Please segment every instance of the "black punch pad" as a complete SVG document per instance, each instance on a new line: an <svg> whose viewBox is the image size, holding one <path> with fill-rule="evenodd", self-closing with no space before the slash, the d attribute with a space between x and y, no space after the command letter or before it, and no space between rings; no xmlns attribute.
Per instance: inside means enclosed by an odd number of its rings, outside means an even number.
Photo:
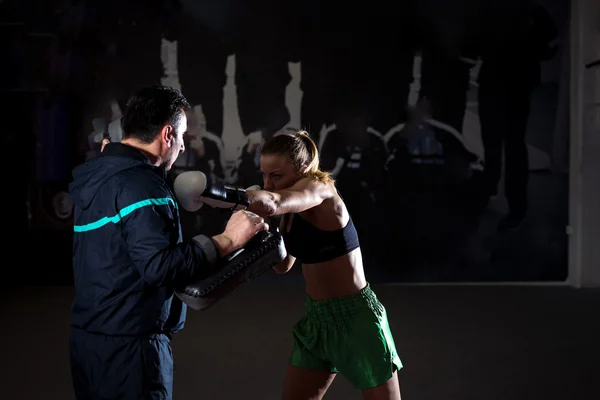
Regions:
<svg viewBox="0 0 600 400"><path fill-rule="evenodd" d="M243 285L283 261L288 255L282 237L277 227L272 227L267 231L261 231L243 248L236 251L223 258L221 262L217 267L215 272L208 277L176 291L176 295L191 308L197 311L205 310Z"/></svg>

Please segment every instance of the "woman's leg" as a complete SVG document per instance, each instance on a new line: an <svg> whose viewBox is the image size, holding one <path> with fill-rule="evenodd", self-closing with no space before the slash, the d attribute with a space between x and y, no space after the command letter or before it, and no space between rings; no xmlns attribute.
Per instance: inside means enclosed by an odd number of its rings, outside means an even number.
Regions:
<svg viewBox="0 0 600 400"><path fill-rule="evenodd" d="M397 375L397 371L395 371L391 378L381 385L373 388L363 390L363 396L364 400L401 400L401 397L399 383Z"/></svg>
<svg viewBox="0 0 600 400"><path fill-rule="evenodd" d="M398 372L403 366L398 355L385 308L379 301L369 285L360 295L338 300L338 309L352 311L346 314L343 312L339 315L337 335L331 334L327 337L335 337L335 343L331 343L331 362L338 370L353 386L361 391L365 399L375 399L400 400L400 392L398 380Z"/></svg>
<svg viewBox="0 0 600 400"><path fill-rule="evenodd" d="M308 370L289 365L286 374L284 381L282 400L321 400L337 374L326 371Z"/></svg>

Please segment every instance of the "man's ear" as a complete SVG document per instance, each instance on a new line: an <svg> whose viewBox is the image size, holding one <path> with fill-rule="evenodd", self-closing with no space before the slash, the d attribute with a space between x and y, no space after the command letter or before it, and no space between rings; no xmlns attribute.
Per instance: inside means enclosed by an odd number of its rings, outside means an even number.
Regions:
<svg viewBox="0 0 600 400"><path fill-rule="evenodd" d="M163 126L160 133L161 142L167 146L167 147L171 147L174 139L174 130L172 126L167 124L168 125Z"/></svg>

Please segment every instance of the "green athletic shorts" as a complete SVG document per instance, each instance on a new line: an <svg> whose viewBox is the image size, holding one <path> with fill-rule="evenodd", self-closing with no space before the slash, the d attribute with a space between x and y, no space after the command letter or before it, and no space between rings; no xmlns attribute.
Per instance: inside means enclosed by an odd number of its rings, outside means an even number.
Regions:
<svg viewBox="0 0 600 400"><path fill-rule="evenodd" d="M402 369L402 363L397 353L384 306L380 303L368 284L360 293L353 295L319 301L314 301L307 295L305 299L306 315L293 327L294 347L289 361L291 365L302 369L326 371L343 374L355 388L363 390L381 385L391 378L394 371Z"/></svg>

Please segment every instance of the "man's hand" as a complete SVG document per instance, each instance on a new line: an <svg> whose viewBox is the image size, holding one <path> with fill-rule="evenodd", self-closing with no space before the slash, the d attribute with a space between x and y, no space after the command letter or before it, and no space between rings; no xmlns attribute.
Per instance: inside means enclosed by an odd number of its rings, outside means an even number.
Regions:
<svg viewBox="0 0 600 400"><path fill-rule="evenodd" d="M273 193L263 190L252 190L247 192L249 203L248 210L259 215L259 216L266 217L272 216L276 211L277 207Z"/></svg>
<svg viewBox="0 0 600 400"><path fill-rule="evenodd" d="M253 238L255 234L261 231L269 229L268 225L263 218L251 212L243 210L243 211L234 212L229 220L223 233L212 238L219 252L222 257L245 246L249 240Z"/></svg>

